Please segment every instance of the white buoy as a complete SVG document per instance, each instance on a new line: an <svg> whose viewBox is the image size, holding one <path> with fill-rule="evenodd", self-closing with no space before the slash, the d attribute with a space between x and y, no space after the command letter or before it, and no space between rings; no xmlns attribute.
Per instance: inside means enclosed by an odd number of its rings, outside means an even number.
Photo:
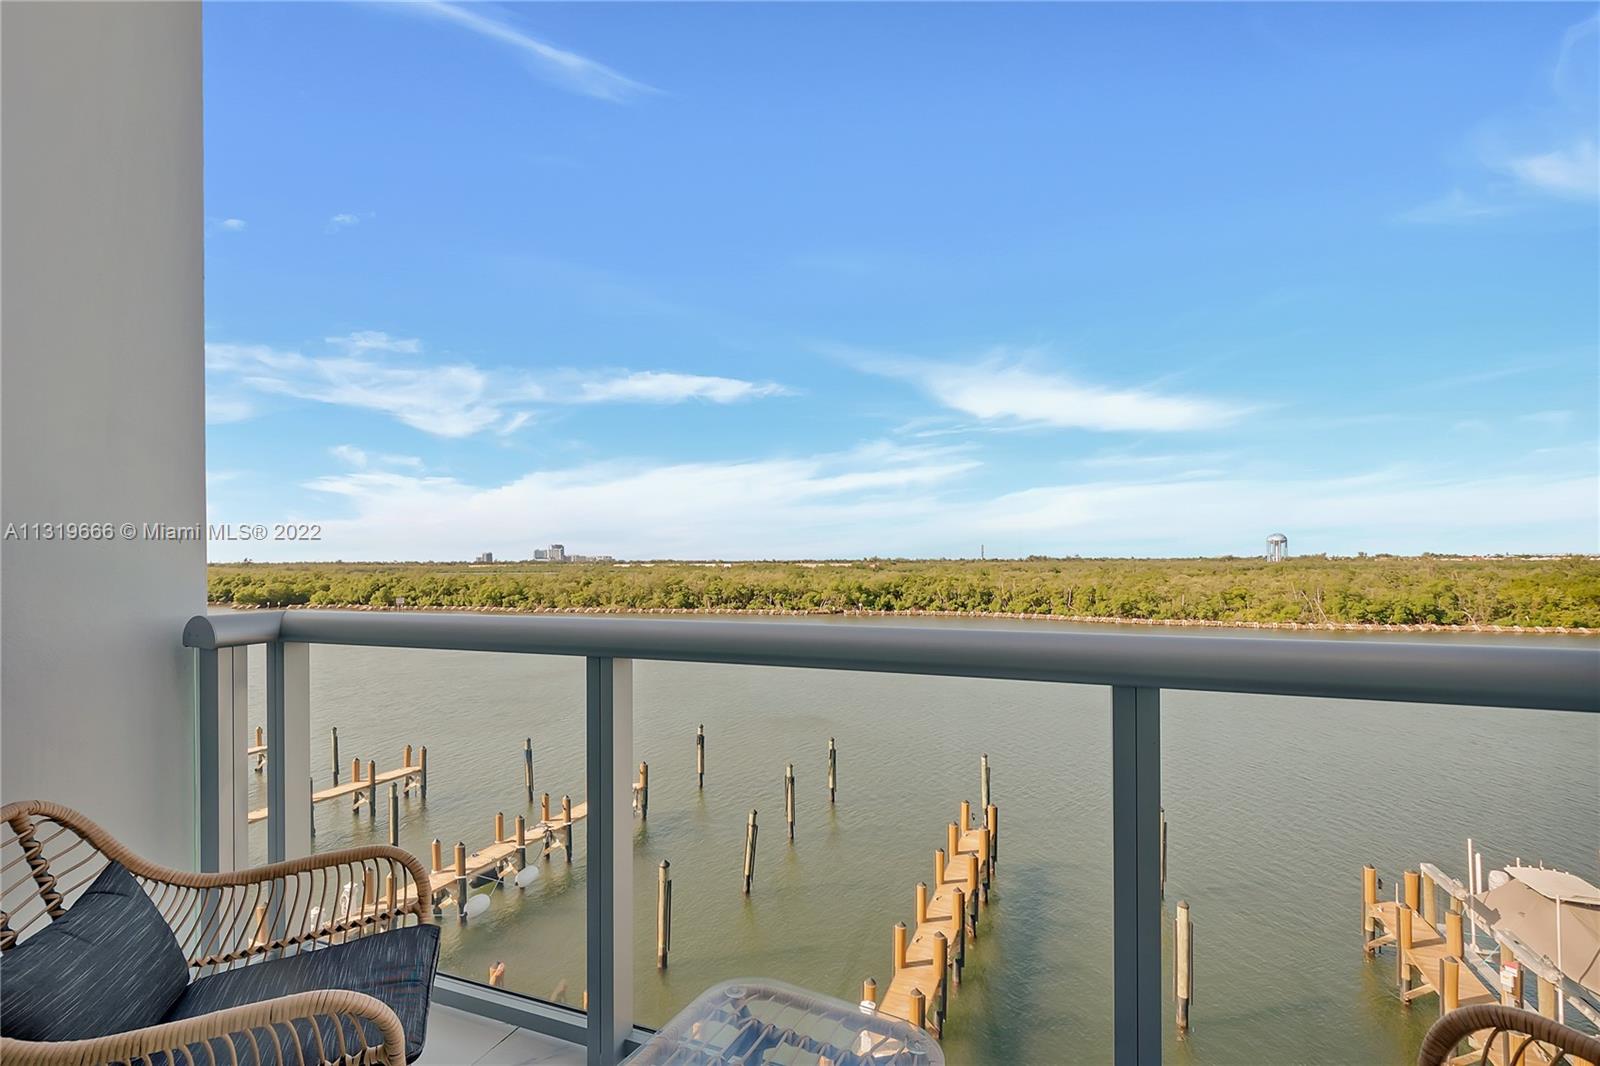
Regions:
<svg viewBox="0 0 1600 1066"><path fill-rule="evenodd" d="M514 880L517 887L526 888L532 885L541 875L537 865L529 865L517 873Z"/></svg>
<svg viewBox="0 0 1600 1066"><path fill-rule="evenodd" d="M465 916L469 918L476 917L486 912L490 909L492 901L491 895L486 893L480 893L469 898L464 910Z"/></svg>

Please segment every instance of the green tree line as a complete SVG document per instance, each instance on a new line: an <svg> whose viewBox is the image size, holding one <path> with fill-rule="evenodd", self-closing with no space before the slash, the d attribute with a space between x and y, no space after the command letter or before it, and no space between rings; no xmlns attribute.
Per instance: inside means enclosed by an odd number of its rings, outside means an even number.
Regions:
<svg viewBox="0 0 1600 1066"><path fill-rule="evenodd" d="M619 564L220 564L209 567L211 601L242 606L385 606L532 609L659 609L779 611L834 613L863 610L1041 614L1127 619L1238 622L1556 626L1600 629L1600 557L1464 558L1426 555L1421 557L1297 558L1277 563L1241 558L1174 559L870 560L846 563L763 562L712 564L674 562Z"/></svg>

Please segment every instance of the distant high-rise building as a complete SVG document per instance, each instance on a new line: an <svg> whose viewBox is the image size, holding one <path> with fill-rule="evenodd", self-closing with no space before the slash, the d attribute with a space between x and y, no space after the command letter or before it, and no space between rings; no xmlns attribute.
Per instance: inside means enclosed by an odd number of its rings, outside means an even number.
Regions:
<svg viewBox="0 0 1600 1066"><path fill-rule="evenodd" d="M1274 533L1267 538L1267 553L1266 557L1268 561L1277 562L1282 561L1287 558L1287 550L1288 538L1283 533Z"/></svg>
<svg viewBox="0 0 1600 1066"><path fill-rule="evenodd" d="M475 564L492 564L494 561L493 552L485 552L478 555L474 561Z"/></svg>

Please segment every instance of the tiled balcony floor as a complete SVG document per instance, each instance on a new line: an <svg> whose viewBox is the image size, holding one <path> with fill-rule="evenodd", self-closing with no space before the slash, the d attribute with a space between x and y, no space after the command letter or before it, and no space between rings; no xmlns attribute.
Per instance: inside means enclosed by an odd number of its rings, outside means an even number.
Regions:
<svg viewBox="0 0 1600 1066"><path fill-rule="evenodd" d="M530 1066L583 1066L586 1060L586 1048L448 1007L435 1005L430 1010L427 1039L423 1053L413 1066Z"/></svg>

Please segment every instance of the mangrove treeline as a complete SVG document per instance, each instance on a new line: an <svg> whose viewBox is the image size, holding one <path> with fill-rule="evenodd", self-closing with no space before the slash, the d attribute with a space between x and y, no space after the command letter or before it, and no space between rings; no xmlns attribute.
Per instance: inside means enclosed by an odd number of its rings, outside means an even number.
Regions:
<svg viewBox="0 0 1600 1066"><path fill-rule="evenodd" d="M781 611L832 613L863 610L1041 614L1103 618L1237 622L1555 626L1600 629L1600 559L1589 557L1468 559L1439 556L1375 558L1302 557L1274 564L1255 559L1036 559L1009 561L931 561L869 560L846 563L763 562L718 564L672 562L620 564L220 564L209 567L210 600L242 606L383 606L536 609L664 609Z"/></svg>

